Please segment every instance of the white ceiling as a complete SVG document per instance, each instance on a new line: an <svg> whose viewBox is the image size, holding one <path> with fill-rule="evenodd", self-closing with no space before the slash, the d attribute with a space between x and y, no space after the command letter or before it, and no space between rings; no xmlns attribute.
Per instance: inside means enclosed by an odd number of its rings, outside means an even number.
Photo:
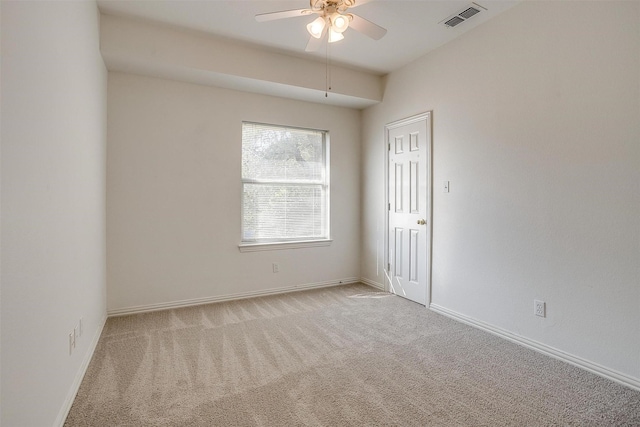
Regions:
<svg viewBox="0 0 640 427"><path fill-rule="evenodd" d="M331 44L329 54L333 62L382 75L397 69L455 38L521 1L476 0L478 4L488 9L454 28L447 28L439 22L469 5L472 1L448 0L415 0L411 1L393 0L372 0L350 11L387 29L387 34L377 42L349 28L345 33L345 39L340 42ZM306 53L305 49L308 39L306 24L314 18L305 16L268 22L257 22L254 18L255 14L277 11L304 8L309 6L308 0L235 0L231 1L213 0L97 0L102 14L135 17L199 31L256 45L271 51L314 59L325 59L325 48L315 53Z"/></svg>

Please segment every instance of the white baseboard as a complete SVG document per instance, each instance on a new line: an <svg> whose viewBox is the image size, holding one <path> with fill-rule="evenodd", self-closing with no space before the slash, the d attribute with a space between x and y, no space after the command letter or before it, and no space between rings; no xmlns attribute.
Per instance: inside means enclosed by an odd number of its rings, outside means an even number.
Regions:
<svg viewBox="0 0 640 427"><path fill-rule="evenodd" d="M84 356L81 364L65 400L53 425L56 426L63 427L79 389L95 351L106 322L107 318L108 317L104 316L91 342L87 351Z"/></svg>
<svg viewBox="0 0 640 427"><path fill-rule="evenodd" d="M385 291L385 285L374 281L369 279L364 278L360 278L359 281L367 285L375 288L381 291Z"/></svg>
<svg viewBox="0 0 640 427"><path fill-rule="evenodd" d="M108 317L112 317L149 312L163 310L220 302L243 299L262 296L274 295L284 293L321 288L361 282L360 278L352 277L323 282L304 284L278 288L217 296L184 300L162 303L145 305L128 307L120 309L108 310L107 313Z"/></svg>
<svg viewBox="0 0 640 427"><path fill-rule="evenodd" d="M570 354L558 349L524 337L486 323L469 317L433 303L428 307L433 311L503 338L515 343L552 357L578 367L623 385L640 391L640 379L635 378L581 358Z"/></svg>

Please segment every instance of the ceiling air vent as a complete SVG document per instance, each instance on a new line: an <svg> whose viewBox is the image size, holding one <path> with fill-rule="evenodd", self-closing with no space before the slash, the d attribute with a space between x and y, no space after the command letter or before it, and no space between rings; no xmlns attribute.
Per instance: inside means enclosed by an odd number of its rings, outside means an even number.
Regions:
<svg viewBox="0 0 640 427"><path fill-rule="evenodd" d="M445 25L449 27L453 27L465 21L465 20L457 16L455 16L445 22L444 23Z"/></svg>
<svg viewBox="0 0 640 427"><path fill-rule="evenodd" d="M454 27L464 22L468 19L474 16L482 11L487 9L475 3L471 3L471 4L465 7L456 13L439 22L439 24L442 24L449 28Z"/></svg>
<svg viewBox="0 0 640 427"><path fill-rule="evenodd" d="M459 13L459 17L460 16L465 19L468 19L476 14L480 12L479 8L470 7L463 11L464 12Z"/></svg>

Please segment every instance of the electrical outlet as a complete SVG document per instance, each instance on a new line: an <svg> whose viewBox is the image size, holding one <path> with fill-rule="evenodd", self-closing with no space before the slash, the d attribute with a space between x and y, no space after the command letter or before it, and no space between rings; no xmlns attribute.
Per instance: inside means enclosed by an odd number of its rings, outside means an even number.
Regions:
<svg viewBox="0 0 640 427"><path fill-rule="evenodd" d="M273 273L278 273L279 271L279 264L277 263L273 263L272 266Z"/></svg>
<svg viewBox="0 0 640 427"><path fill-rule="evenodd" d="M534 314L537 316L542 317L546 317L546 305L544 301L536 300L534 300Z"/></svg>

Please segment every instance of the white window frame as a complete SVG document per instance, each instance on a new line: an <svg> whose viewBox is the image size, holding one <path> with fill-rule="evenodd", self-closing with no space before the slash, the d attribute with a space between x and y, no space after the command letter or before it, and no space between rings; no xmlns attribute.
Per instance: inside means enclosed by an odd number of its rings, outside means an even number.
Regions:
<svg viewBox="0 0 640 427"><path fill-rule="evenodd" d="M246 179L241 175L241 243L238 245L240 252L251 252L258 251L291 249L324 246L329 246L332 242L330 231L330 165L329 161L330 157L330 142L329 131L309 128L246 121L242 121L242 127L245 124L254 124L280 128L284 130L287 129L298 129L308 131L321 132L323 136L323 183L321 183L325 197L324 203L325 225L325 238L263 240L253 241L244 241L244 216L245 212L244 203L244 188L245 184L267 184L302 186L319 185L316 183L303 183L284 180L268 180Z"/></svg>

